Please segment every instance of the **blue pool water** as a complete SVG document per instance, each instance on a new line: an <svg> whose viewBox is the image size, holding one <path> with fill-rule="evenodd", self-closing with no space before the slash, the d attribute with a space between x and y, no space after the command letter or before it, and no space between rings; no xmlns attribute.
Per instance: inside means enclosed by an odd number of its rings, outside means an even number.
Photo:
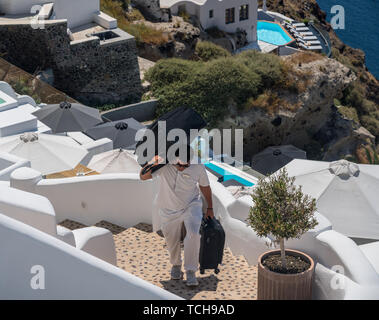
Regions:
<svg viewBox="0 0 379 320"><path fill-rule="evenodd" d="M281 45L285 45L293 41L294 39L290 37L287 33L279 24L265 21L258 21L257 32L258 40L259 40L272 44L280 46Z"/></svg>
<svg viewBox="0 0 379 320"><path fill-rule="evenodd" d="M208 168L214 171L224 177L224 181L232 180L233 179L242 184L245 186L250 187L254 185L255 184L251 182L242 178L212 163L205 163L204 165Z"/></svg>

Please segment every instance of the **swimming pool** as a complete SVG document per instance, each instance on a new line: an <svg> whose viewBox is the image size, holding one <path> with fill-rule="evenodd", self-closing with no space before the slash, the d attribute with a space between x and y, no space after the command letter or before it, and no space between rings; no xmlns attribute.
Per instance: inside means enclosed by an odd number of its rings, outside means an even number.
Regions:
<svg viewBox="0 0 379 320"><path fill-rule="evenodd" d="M257 32L258 40L259 40L272 44L279 46L283 45L287 45L295 40L289 35L289 34L280 24L272 22L264 21L258 21Z"/></svg>
<svg viewBox="0 0 379 320"><path fill-rule="evenodd" d="M223 177L223 181L234 180L240 183L245 186L249 187L254 186L254 183L251 182L226 170L218 166L213 163L208 162L203 164L205 165L205 166L212 171L213 171Z"/></svg>

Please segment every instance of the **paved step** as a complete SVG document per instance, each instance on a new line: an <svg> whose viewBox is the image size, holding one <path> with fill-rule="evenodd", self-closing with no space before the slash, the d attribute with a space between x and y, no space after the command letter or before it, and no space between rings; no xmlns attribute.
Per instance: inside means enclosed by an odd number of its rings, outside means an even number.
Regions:
<svg viewBox="0 0 379 320"><path fill-rule="evenodd" d="M100 221L96 226L105 228L111 231L114 237L117 255L117 266L143 279L186 299L209 299L213 300L226 299L256 299L257 293L257 270L256 266L249 266L244 257L240 256L233 256L229 248L225 248L224 253L223 263L220 267L220 272L217 276L212 270L206 270L202 276L198 271L199 286L194 288L188 288L183 280L170 280L170 271L171 267L168 254L163 236L151 231L153 226L146 224L139 224L130 228L124 228L105 221ZM65 220L59 224L72 230L75 229L85 227L85 225L69 220Z"/></svg>

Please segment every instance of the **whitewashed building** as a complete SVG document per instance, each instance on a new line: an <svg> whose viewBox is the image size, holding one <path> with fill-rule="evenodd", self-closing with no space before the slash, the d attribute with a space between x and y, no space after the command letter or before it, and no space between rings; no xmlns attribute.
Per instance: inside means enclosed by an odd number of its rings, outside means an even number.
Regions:
<svg viewBox="0 0 379 320"><path fill-rule="evenodd" d="M28 14L32 15L38 13L40 19L47 19L49 18L57 20L62 19L67 19L68 27L73 28L93 22L94 20L111 28L114 28L118 25L116 20L107 16L100 11L100 0L0 0L0 12L7 15L16 15L24 16Z"/></svg>
<svg viewBox="0 0 379 320"><path fill-rule="evenodd" d="M177 15L183 12L197 17L203 29L207 29L212 27L216 27L221 30L227 32L234 33L239 30L243 30L246 31L248 41L253 42L257 41L257 19L258 5L256 0L160 0L160 7L163 9L170 9L172 15Z"/></svg>

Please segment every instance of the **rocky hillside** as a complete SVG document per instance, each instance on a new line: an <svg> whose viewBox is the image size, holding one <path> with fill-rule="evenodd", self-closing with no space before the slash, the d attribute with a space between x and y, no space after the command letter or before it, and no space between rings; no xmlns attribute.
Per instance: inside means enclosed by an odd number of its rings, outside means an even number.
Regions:
<svg viewBox="0 0 379 320"><path fill-rule="evenodd" d="M340 102L347 108L354 108L353 113L358 115L357 120L371 132L376 137L377 149L379 153L379 82L367 69L365 62L365 55L362 50L349 47L340 40L330 25L326 20L326 13L321 10L317 3L317 0L267 0L267 5L269 10L276 11L300 21L307 20L313 20L328 32L332 45L332 57L346 66L356 74L356 81L352 82L344 92ZM259 0L259 5L262 6L262 0ZM364 162L371 162L367 158Z"/></svg>
<svg viewBox="0 0 379 320"><path fill-rule="evenodd" d="M229 56L219 52L209 61L209 53L199 61L173 60L162 60L146 73L147 80L151 83L151 95L159 100L158 112L162 113L181 105L187 105L197 110L208 120L210 127L225 128L244 128L244 161L249 161L253 155L270 145L292 144L307 151L309 159L333 161L342 158L365 163L374 163L375 138L360 122L355 109L335 103L343 98L345 92L357 79L356 74L350 69L334 59L330 59L318 54L300 53L288 57L280 58L271 54L264 54L253 51L247 51L239 55ZM210 46L207 51L217 52Z"/></svg>
<svg viewBox="0 0 379 320"><path fill-rule="evenodd" d="M351 70L335 60L315 56L312 60L294 55L283 59L292 68L291 72L295 77L295 81L304 84L304 92L295 93L279 87L271 92L267 102L269 106L277 105L277 108L268 112L262 108L266 102L264 98L267 93L262 94L242 111L237 109L231 105L229 115L217 125L226 129L232 127L244 129L244 144L245 160L249 160L254 154L271 145L292 144L307 151L309 159L332 161L342 158L346 158L360 162L365 162L366 151L372 154L375 143L375 137L357 122L353 120L340 108L334 106L334 100L342 97L344 90L357 78Z"/></svg>

